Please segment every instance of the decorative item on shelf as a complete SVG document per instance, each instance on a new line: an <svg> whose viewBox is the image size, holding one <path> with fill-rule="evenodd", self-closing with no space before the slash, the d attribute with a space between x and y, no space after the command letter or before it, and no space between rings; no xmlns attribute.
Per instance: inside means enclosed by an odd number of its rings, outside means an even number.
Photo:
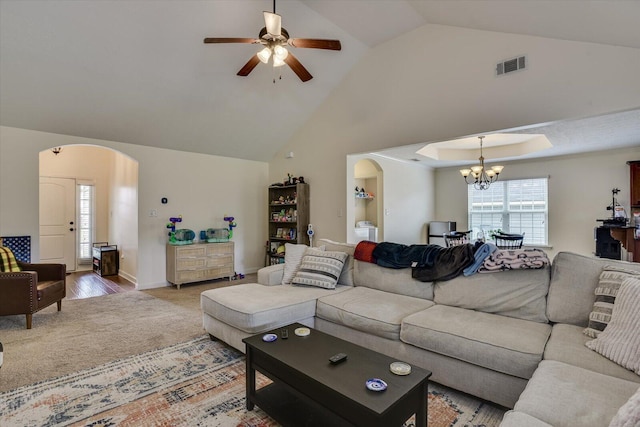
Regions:
<svg viewBox="0 0 640 427"><path fill-rule="evenodd" d="M233 228L237 227L237 224L234 217L225 215L223 219L228 222L229 235L228 236L229 239L233 238Z"/></svg>
<svg viewBox="0 0 640 427"><path fill-rule="evenodd" d="M168 234L169 238L169 244L176 245L183 245L192 244L195 237L195 233L191 230L187 229L176 230L176 224L182 222L182 214L177 217L170 217L169 222L165 227L171 230Z"/></svg>
<svg viewBox="0 0 640 427"><path fill-rule="evenodd" d="M374 194L369 192L366 192L364 188L357 189L359 188L357 186L355 196L356 198L365 199L372 199L374 198Z"/></svg>
<svg viewBox="0 0 640 427"><path fill-rule="evenodd" d="M59 146L58 147L54 147L50 150L57 156L63 149L63 147Z"/></svg>
<svg viewBox="0 0 640 427"><path fill-rule="evenodd" d="M460 172L464 178L467 184L474 184L474 188L478 190L485 190L489 188L490 184L498 180L498 176L502 171L504 167L502 166L494 166L487 170L484 164L484 160L482 148L483 148L483 142L484 136L479 136L480 142L480 150L479 165L474 166L469 169L461 169ZM469 176L472 180L470 181Z"/></svg>
<svg viewBox="0 0 640 427"><path fill-rule="evenodd" d="M210 228L206 230L206 241L209 243L214 243L225 242L229 241L230 237L230 233L228 229L224 228Z"/></svg>
<svg viewBox="0 0 640 427"><path fill-rule="evenodd" d="M195 231L188 229L177 229L173 234L170 239L169 243L173 245L188 245L193 244L193 240L195 239Z"/></svg>

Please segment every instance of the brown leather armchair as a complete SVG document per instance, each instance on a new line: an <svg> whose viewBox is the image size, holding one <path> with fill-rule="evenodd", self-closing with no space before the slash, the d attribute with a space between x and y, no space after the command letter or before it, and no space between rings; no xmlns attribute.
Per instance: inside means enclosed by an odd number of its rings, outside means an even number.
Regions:
<svg viewBox="0 0 640 427"><path fill-rule="evenodd" d="M32 314L56 302L58 310L61 311L61 301L66 295L66 264L31 264L17 261L22 271L18 272L0 272L0 315L13 315L26 314L26 329L32 329Z"/></svg>

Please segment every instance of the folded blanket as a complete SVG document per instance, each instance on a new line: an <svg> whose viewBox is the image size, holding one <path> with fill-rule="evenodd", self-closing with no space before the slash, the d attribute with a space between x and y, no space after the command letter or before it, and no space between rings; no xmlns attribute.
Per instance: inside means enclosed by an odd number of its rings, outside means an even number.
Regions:
<svg viewBox="0 0 640 427"><path fill-rule="evenodd" d="M540 269L550 264L549 260L545 252L539 249L525 249L503 250L498 249L485 259L477 272L484 273L507 270L524 269Z"/></svg>
<svg viewBox="0 0 640 427"><path fill-rule="evenodd" d="M436 257L440 251L445 248L437 245L411 245L409 246L401 244L388 242L381 242L375 248L372 255L376 259L376 263L383 267L398 269L412 267L430 267L434 265Z"/></svg>
<svg viewBox="0 0 640 427"><path fill-rule="evenodd" d="M497 246L492 243L484 243L476 248L474 255L474 262L463 271L464 276L469 276L475 274L482 265L486 258L490 256L490 255L497 250Z"/></svg>
<svg viewBox="0 0 640 427"><path fill-rule="evenodd" d="M436 256L432 266L416 267L412 269L412 277L423 282L440 281L444 281L452 279L463 273L463 270L469 266L474 262L474 258L473 245L469 244L465 244L446 248L440 248Z"/></svg>
<svg viewBox="0 0 640 427"><path fill-rule="evenodd" d="M354 251L354 258L358 260L367 262L372 263L377 263L373 255L373 252L377 245L377 242L367 241L366 240L358 243Z"/></svg>

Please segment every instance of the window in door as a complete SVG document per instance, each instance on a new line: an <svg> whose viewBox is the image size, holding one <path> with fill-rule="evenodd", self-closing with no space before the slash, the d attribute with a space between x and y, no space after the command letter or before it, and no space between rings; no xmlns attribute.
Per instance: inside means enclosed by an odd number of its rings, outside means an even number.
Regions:
<svg viewBox="0 0 640 427"><path fill-rule="evenodd" d="M536 178L531 179L500 181L491 184L490 188L485 190L476 190L472 185L468 185L468 223L475 236L477 232L483 231L486 238L490 239L488 233L492 230L501 230L508 233L525 233L524 245L548 245L548 178Z"/></svg>
<svg viewBox="0 0 640 427"><path fill-rule="evenodd" d="M90 184L80 184L78 187L78 222L77 226L78 244L78 262L82 264L91 264L92 260L92 244L94 239L95 229L95 186Z"/></svg>

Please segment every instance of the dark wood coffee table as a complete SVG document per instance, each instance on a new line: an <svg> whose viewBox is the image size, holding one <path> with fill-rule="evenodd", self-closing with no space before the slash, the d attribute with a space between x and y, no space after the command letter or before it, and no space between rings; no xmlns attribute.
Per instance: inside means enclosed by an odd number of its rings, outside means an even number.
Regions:
<svg viewBox="0 0 640 427"><path fill-rule="evenodd" d="M284 426L368 426L399 427L415 413L417 426L427 426L427 386L431 372L412 365L411 374L404 376L395 375L389 371L390 364L397 360L322 332L312 329L310 335L303 337L295 336L294 329L305 326L297 323L268 332L279 336L275 342L262 341L263 333L244 339L246 346L246 404L249 411L256 405ZM388 388L380 393L366 389L366 380L377 377L387 382ZM256 370L271 379L272 383L256 390ZM347 360L336 365L329 363L329 357L340 352L348 354ZM280 334L281 329L288 329L288 339L283 339Z"/></svg>

